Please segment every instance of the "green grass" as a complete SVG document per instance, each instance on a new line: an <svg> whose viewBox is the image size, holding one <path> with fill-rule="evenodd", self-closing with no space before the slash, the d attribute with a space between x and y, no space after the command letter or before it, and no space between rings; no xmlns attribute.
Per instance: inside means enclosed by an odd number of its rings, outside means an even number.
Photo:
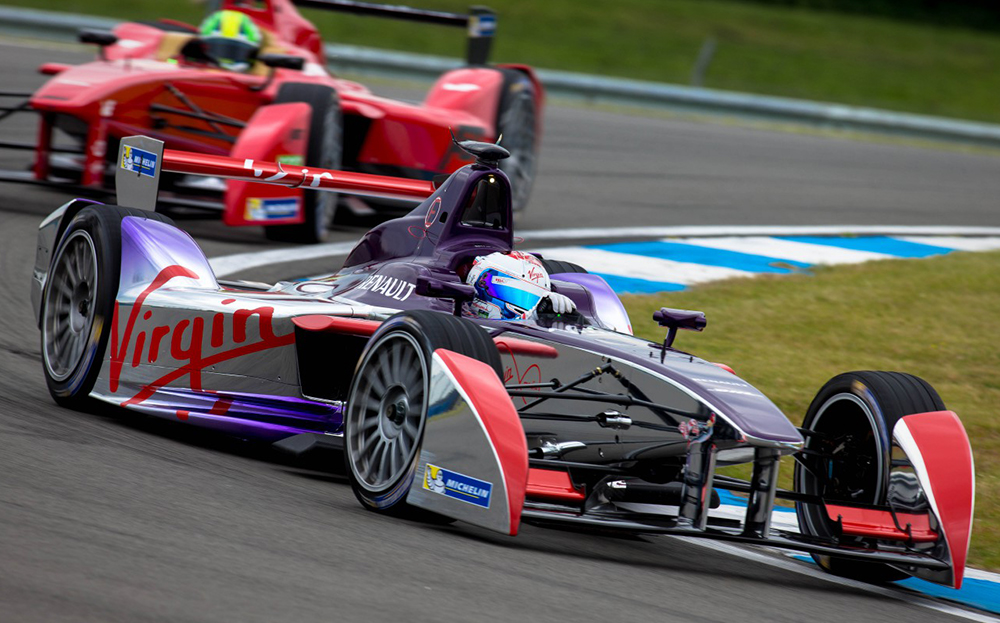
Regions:
<svg viewBox="0 0 1000 623"><path fill-rule="evenodd" d="M637 335L660 341L664 333L651 319L652 312L662 306L705 311L709 322L704 333L680 332L676 346L712 361L727 363L768 396L798 425L816 391L830 378L843 371L867 369L905 371L924 378L936 388L948 408L958 413L967 429L975 457L977 485L976 512L969 563L979 568L1000 570L1000 419L996 416L1000 401L1000 253L960 253L931 259L873 262L859 265L817 269L814 275L777 276L719 282L680 292L657 295L623 297ZM782 486L790 486L790 465L783 465Z"/></svg>
<svg viewBox="0 0 1000 623"><path fill-rule="evenodd" d="M707 74L706 86L988 121L1000 121L1000 35L953 28L949 29L877 18L713 0L620 0L614 3L586 3L575 0L511 0L493 3L499 14L495 60L528 63L541 67L687 84L698 50L708 36L718 41L716 56ZM319 25L325 40L460 57L464 49L463 34L458 30L304 10ZM111 0L64 0L57 5L47 0L6 0L7 4L145 19L166 16L197 22L203 9L188 2L140 0L122 4ZM412 0L411 5L464 12L472 0Z"/></svg>

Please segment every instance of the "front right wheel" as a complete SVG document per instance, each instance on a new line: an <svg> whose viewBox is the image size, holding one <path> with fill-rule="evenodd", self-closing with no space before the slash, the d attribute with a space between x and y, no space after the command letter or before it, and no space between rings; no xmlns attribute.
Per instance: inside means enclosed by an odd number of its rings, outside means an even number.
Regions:
<svg viewBox="0 0 1000 623"><path fill-rule="evenodd" d="M795 464L794 481L795 491L822 498L827 503L886 505L893 493L892 450L892 431L897 421L906 415L945 410L944 405L937 393L926 381L910 374L878 371L857 371L838 375L824 385L811 403L802 426L808 431L802 461ZM834 574L871 583L883 583L906 578L907 574L888 565L813 554L814 560L824 569ZM797 502L796 509L801 533L829 539L837 536L835 523L829 517L823 504Z"/></svg>

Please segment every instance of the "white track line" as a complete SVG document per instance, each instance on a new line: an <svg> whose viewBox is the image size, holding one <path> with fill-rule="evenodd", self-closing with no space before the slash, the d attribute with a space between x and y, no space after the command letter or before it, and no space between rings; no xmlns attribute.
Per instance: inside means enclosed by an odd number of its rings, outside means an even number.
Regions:
<svg viewBox="0 0 1000 623"><path fill-rule="evenodd" d="M545 256L576 263L588 267L592 272L642 279L650 281L688 285L738 277L752 277L757 273L730 268L690 263L632 254L620 253L605 250L580 247L555 247L536 250Z"/></svg>
<svg viewBox="0 0 1000 623"><path fill-rule="evenodd" d="M285 248L266 251L250 252L212 258L209 261L217 277L222 277L248 269L261 266L278 264L290 262L339 256L348 254L358 242L351 241Z"/></svg>
<svg viewBox="0 0 1000 623"><path fill-rule="evenodd" d="M983 613L959 608L901 589L893 589L868 584L832 575L806 564L758 552L749 548L712 540L670 536L669 538L681 540L686 543L797 573L855 589L899 600L912 605L925 608L956 617L981 623L1000 623L1000 618Z"/></svg>
<svg viewBox="0 0 1000 623"><path fill-rule="evenodd" d="M1000 227L950 226L837 225L821 226L728 226L717 226L620 227L598 228L571 228L547 230L533 230L517 231L516 235L526 240L538 238L551 239L583 239L677 237L760 236L806 236L815 235L824 236L849 235L924 236L1000 236Z"/></svg>
<svg viewBox="0 0 1000 623"><path fill-rule="evenodd" d="M997 238L985 238L979 243L975 239L951 238L961 236L985 236L1000 237L1000 227L905 226L680 226L668 227L583 228L518 231L517 236L525 240L534 239L563 240L578 239L719 237L815 235L831 236L842 235L874 235L934 237L943 236L938 244L964 250L985 250L999 248L992 246ZM213 258L210 262L217 276L221 277L259 266L345 255L353 248L357 241L284 248L268 251L244 253ZM926 241L922 238L914 241Z"/></svg>
<svg viewBox="0 0 1000 623"><path fill-rule="evenodd" d="M771 237L753 236L744 237L730 236L728 237L702 238L686 238L673 241L692 245L764 256L816 265L849 264L884 259L898 259L896 255L849 249L829 245L800 242Z"/></svg>
<svg viewBox="0 0 1000 623"><path fill-rule="evenodd" d="M1000 249L1000 237L969 237L947 236L900 236L898 239L911 242L954 249L964 251L987 251Z"/></svg>

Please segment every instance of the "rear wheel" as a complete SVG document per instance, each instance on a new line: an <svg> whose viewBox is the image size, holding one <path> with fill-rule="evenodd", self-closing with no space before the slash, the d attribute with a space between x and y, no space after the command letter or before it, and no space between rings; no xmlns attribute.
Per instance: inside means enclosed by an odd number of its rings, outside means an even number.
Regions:
<svg viewBox="0 0 1000 623"><path fill-rule="evenodd" d="M103 205L81 209L67 225L56 248L42 294L41 325L41 348L44 374L50 394L59 405L74 408L84 408L97 378L108 342L119 283L121 256L121 220L129 216L172 222L165 216L142 210Z"/></svg>
<svg viewBox="0 0 1000 623"><path fill-rule="evenodd" d="M573 273L589 273L586 269L574 263L559 260L543 259L541 261L544 268L548 274Z"/></svg>
<svg viewBox="0 0 1000 623"><path fill-rule="evenodd" d="M945 410L938 393L925 381L912 375L895 372L861 371L841 374L826 383L811 403L802 427L817 434L807 436L806 448L820 455L805 455L809 470L796 462L794 477L795 491L822 497L824 501L884 505L891 494L892 430L899 418L909 414ZM822 567L833 574L873 583L883 583L905 578L909 575L883 563L870 563L814 554L813 558ZM822 505L801 503L796 505L800 530L806 534L827 538L836 536L835 525Z"/></svg>
<svg viewBox="0 0 1000 623"><path fill-rule="evenodd" d="M342 124L339 98L335 89L324 85L301 83L289 83L280 86L274 103L303 102L309 104L312 110L309 136L304 165L328 169L340 168L342 149ZM300 224L264 226L265 236L272 240L301 243L317 243L325 240L329 229L335 218L338 196L333 192L305 190L303 194L304 222Z"/></svg>
<svg viewBox="0 0 1000 623"><path fill-rule="evenodd" d="M444 348L487 362L500 374L499 354L488 334L468 320L427 311L401 312L387 320L371 339L362 356L350 390L344 424L346 470L355 494L364 507L373 511L423 519L438 516L407 505L405 501L418 461L429 404L431 362L435 348Z"/></svg>
<svg viewBox="0 0 1000 623"><path fill-rule="evenodd" d="M510 157L499 162L499 166L511 181L512 197L512 207L515 212L523 210L527 206L536 173L538 144L536 132L537 113L534 84L525 73L512 69L502 69L504 83L498 110L497 128L502 137L500 144L510 152Z"/></svg>

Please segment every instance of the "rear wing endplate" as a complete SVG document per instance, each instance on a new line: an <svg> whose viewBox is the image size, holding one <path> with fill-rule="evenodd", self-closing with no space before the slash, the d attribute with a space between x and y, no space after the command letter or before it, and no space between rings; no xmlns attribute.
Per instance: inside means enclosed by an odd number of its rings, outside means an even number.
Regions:
<svg viewBox="0 0 1000 623"><path fill-rule="evenodd" d="M389 5L351 0L293 0L294 4L301 7L335 11L361 15L391 18L415 22L466 28L468 38L466 60L469 65L484 65L488 62L496 26L496 15L492 9L482 6L471 6L468 15L464 14L435 11L395 5Z"/></svg>

